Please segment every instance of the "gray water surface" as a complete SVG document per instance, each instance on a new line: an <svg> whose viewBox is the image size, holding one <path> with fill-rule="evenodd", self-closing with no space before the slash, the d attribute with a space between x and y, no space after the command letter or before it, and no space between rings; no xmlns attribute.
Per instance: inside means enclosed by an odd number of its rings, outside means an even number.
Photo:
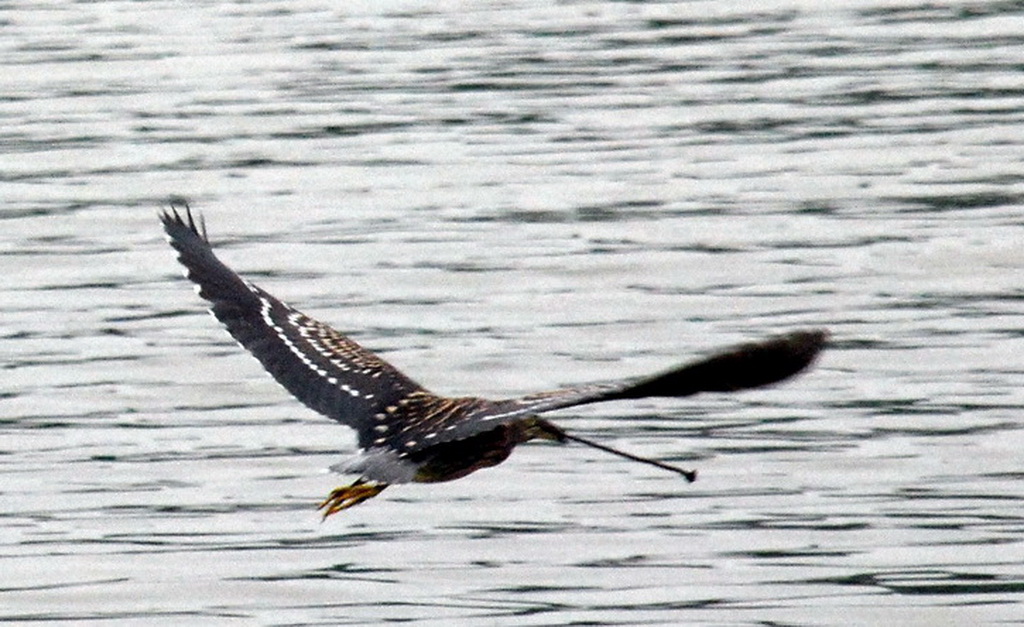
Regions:
<svg viewBox="0 0 1024 627"><path fill-rule="evenodd" d="M1024 5L1018 2L657 2L482 0L467 2L277 0L239 3L15 2L0 10L0 355L0 516L0 622L127 624L709 625L1011 625L1024 617L1024 176ZM581 447L530 443L500 466L452 483L396 487L321 524L314 505L346 479L325 471L356 446L354 435L294 401L204 313L163 240L156 214L177 194L203 213L221 258L272 293L345 331L438 393L504 396L654 371L722 346L800 327L828 326L835 340L814 371L783 386L735 395L608 404L562 411L550 417L575 433L701 471L697 483Z"/></svg>

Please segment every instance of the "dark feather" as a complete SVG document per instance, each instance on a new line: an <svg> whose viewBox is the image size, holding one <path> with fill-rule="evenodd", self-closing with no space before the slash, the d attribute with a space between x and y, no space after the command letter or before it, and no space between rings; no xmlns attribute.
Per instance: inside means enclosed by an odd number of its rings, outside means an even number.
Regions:
<svg viewBox="0 0 1024 627"><path fill-rule="evenodd" d="M238 276L214 255L203 228L197 224L186 205L184 217L173 209L160 215L170 243L179 253L179 261L186 267L186 276L199 286L199 295L211 303L211 312L240 344L255 356L272 376L308 407L358 430L361 447L372 445L374 437L375 415L386 415L388 407L394 407L404 398L412 394L431 397L429 393L389 364L330 327L303 314Z"/></svg>
<svg viewBox="0 0 1024 627"><path fill-rule="evenodd" d="M728 392L765 386L787 379L808 367L824 347L827 340L827 332L820 330L805 330L778 336L761 342L745 344L652 376L615 382L584 385L535 394L517 398L479 403L464 414L447 421L432 441L442 442L469 437L503 423L548 411L598 402L653 397L684 397L703 392Z"/></svg>

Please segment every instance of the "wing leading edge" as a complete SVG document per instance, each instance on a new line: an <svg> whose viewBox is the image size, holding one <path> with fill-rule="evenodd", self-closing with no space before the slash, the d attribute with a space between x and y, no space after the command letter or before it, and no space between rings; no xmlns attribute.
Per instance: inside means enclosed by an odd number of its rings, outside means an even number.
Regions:
<svg viewBox="0 0 1024 627"><path fill-rule="evenodd" d="M444 434L437 438L437 442L461 439L492 428L497 424L544 412L592 403L652 397L687 397L703 392L729 392L766 386L782 381L799 373L812 364L827 342L828 334L823 330L800 330L759 342L747 343L651 376L606 383L589 384L490 402L473 410L448 426Z"/></svg>
<svg viewBox="0 0 1024 627"><path fill-rule="evenodd" d="M160 215L171 246L178 252L178 259L186 267L186 276L197 285L199 295L210 302L210 311L227 329L234 339L258 359L265 369L292 394L310 408L358 431L361 446L370 446L373 417L411 394L431 396L427 391L380 358L330 327L298 311L240 277L216 257L212 250L201 222L197 223L186 206L183 215L173 208Z"/></svg>

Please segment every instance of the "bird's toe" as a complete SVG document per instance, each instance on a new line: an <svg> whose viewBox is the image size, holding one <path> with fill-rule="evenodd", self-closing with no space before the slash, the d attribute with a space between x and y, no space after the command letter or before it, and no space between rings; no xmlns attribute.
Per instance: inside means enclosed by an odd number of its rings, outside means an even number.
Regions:
<svg viewBox="0 0 1024 627"><path fill-rule="evenodd" d="M324 501L319 504L318 510L322 510L324 519L338 512L356 505L375 496L384 490L388 484L372 483L361 479L348 486L339 487L333 490Z"/></svg>

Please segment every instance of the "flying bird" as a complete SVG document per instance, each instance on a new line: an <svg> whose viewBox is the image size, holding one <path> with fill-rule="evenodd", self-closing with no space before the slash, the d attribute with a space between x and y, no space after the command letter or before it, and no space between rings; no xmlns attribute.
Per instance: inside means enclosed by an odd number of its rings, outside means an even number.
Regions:
<svg viewBox="0 0 1024 627"><path fill-rule="evenodd" d="M650 376L605 383L588 384L497 401L474 397L444 397L429 391L379 357L331 327L300 312L234 272L214 255L202 217L197 221L186 203L181 213L175 203L159 215L168 239L201 297L210 302L210 310L239 344L250 352L276 380L307 407L356 430L360 452L332 469L359 475L353 484L334 489L319 505L324 518L376 496L391 484L450 481L503 462L517 445L536 439L578 443L677 473L693 482L697 472L628 453L565 431L538 414L558 409L598 402L655 397L684 397L703 392L731 392L780 382L806 369L824 347L828 336L824 330L800 330L732 348Z"/></svg>

